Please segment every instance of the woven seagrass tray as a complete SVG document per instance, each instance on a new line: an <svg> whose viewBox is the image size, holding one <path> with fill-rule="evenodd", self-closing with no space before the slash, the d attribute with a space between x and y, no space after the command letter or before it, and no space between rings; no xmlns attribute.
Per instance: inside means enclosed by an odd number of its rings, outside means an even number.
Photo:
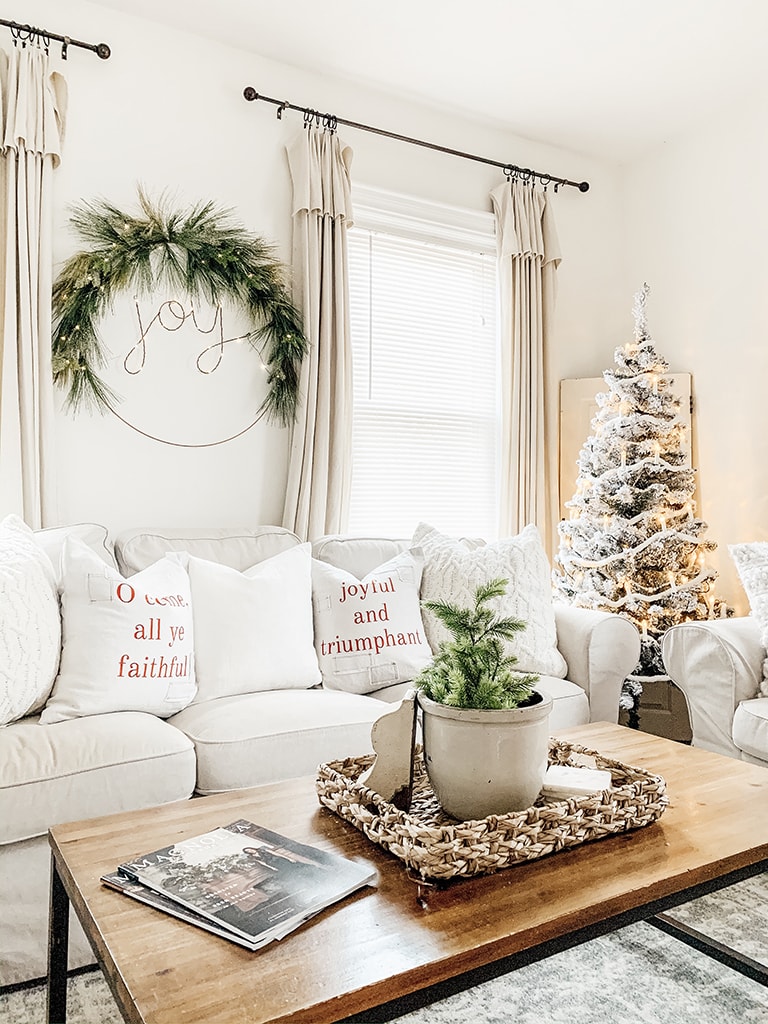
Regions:
<svg viewBox="0 0 768 1024"><path fill-rule="evenodd" d="M587 842L651 824L661 816L667 803L665 780L643 769L612 760L582 746L550 739L549 764L583 764L585 757L593 759L595 766L611 770L612 788L593 796L554 800L542 798L525 810L469 821L458 821L444 813L430 785L420 747L415 750L413 799L409 811L402 811L356 780L374 762L373 754L320 764L316 784L320 803L354 825L370 839L403 861L414 874L424 879L446 879L489 873Z"/></svg>

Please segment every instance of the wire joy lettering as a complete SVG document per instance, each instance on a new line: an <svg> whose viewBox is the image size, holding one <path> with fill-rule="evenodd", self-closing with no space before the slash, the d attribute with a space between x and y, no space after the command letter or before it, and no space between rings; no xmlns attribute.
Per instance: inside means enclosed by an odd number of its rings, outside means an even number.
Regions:
<svg viewBox="0 0 768 1024"><path fill-rule="evenodd" d="M147 357L147 343L149 333L156 324L167 332L176 332L190 319L198 334L209 335L218 330L217 341L202 350L196 357L195 364L199 372L207 375L216 371L222 362L225 345L248 340L248 333L232 338L224 338L223 310L220 305L216 307L212 324L209 328L201 327L193 304L187 310L179 300L171 299L163 302L147 325L144 325L138 300L134 300L139 332L139 339L126 355L123 361L123 366L126 372L135 376L144 370Z"/></svg>

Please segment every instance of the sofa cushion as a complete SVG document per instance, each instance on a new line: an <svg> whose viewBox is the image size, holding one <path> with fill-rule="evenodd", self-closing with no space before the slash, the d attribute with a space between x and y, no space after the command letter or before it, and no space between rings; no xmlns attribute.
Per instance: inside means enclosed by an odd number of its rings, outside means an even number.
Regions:
<svg viewBox="0 0 768 1024"><path fill-rule="evenodd" d="M80 716L118 711L143 711L166 717L184 708L195 694L192 607L188 573L178 562L166 557L126 581L118 571L104 564L88 546L71 537L64 546L61 605L62 623L62 649L59 673L40 721L49 724Z"/></svg>
<svg viewBox="0 0 768 1024"><path fill-rule="evenodd" d="M732 726L732 736L734 744L742 751L751 757L758 759L762 762L768 762L768 700L761 698L741 701L737 707L734 716Z"/></svg>
<svg viewBox="0 0 768 1024"><path fill-rule="evenodd" d="M99 524L91 523L81 523L61 527L40 529L35 531L35 538L51 560L59 582L62 574L61 560L64 544L69 537L77 538L90 547L104 562L112 567L117 568L113 547L110 541L107 528Z"/></svg>
<svg viewBox="0 0 768 1024"><path fill-rule="evenodd" d="M188 736L194 742L197 758L197 792L203 794L234 790L304 775L314 775L318 764L324 761L372 752L370 733L372 724L386 710L382 703L361 695L317 689L272 691L221 698L201 704L193 704L167 721Z"/></svg>
<svg viewBox="0 0 768 1024"><path fill-rule="evenodd" d="M59 609L54 570L49 558L36 542L33 533L20 518L11 514L0 523L0 726L38 710L45 702L51 690L58 666L61 634Z"/></svg>
<svg viewBox="0 0 768 1024"><path fill-rule="evenodd" d="M768 647L768 541L730 545L729 550L733 559L749 602L751 611L759 625L761 642L765 652ZM768 696L768 656L763 660L763 677L760 684L760 693L764 696Z"/></svg>
<svg viewBox="0 0 768 1024"><path fill-rule="evenodd" d="M342 569L361 579L380 565L399 554L410 546L410 541L385 538L373 538L356 536L328 535L314 542L312 548L313 557Z"/></svg>
<svg viewBox="0 0 768 1024"><path fill-rule="evenodd" d="M185 551L194 556L223 564L242 571L265 559L300 543L299 537L282 527L264 526L255 528L143 528L123 532L115 539L115 553L120 570L127 576L147 567L171 551Z"/></svg>
<svg viewBox="0 0 768 1024"><path fill-rule="evenodd" d="M314 646L312 607L312 581L310 544L301 544L275 555L242 572L225 565L189 556L187 566L191 584L198 702L220 697L280 688L307 688L322 681Z"/></svg>
<svg viewBox="0 0 768 1024"><path fill-rule="evenodd" d="M413 679L432 659L432 652L425 636L419 601L423 557L419 548L402 552L361 578L340 568L315 559L312 565L312 599L314 611L315 645L325 687L357 693L368 693L384 686Z"/></svg>
<svg viewBox="0 0 768 1024"><path fill-rule="evenodd" d="M111 814L188 798L195 787L195 757L193 744L182 733L151 715L130 712L75 719L44 727L34 715L0 730L0 845L46 834L52 824Z"/></svg>
<svg viewBox="0 0 768 1024"><path fill-rule="evenodd" d="M541 674L534 688L553 697L553 704L549 719L549 726L550 732L579 725L588 724L590 720L590 706L588 696L582 688L566 679Z"/></svg>
<svg viewBox="0 0 768 1024"><path fill-rule="evenodd" d="M469 607L473 606L476 587L492 579L505 578L509 580L504 596L490 603L499 614L518 618L526 623L526 629L518 632L508 650L518 658L518 670L563 678L568 670L565 661L558 651L549 564L536 527L528 524L518 535L486 544L447 537L428 525L421 522L415 531L413 543L424 548L425 561L421 590L422 601L444 602ZM423 616L427 639L435 652L442 641L450 639L450 633L434 614L425 609Z"/></svg>

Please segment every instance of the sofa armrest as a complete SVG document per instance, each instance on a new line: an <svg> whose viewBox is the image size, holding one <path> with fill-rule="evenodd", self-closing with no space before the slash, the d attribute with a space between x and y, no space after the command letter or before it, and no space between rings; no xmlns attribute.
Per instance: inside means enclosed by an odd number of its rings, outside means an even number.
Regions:
<svg viewBox="0 0 768 1024"><path fill-rule="evenodd" d="M691 724L693 745L739 758L742 754L732 741L732 720L739 702L756 697L762 677L762 667L765 653L761 644L759 627L751 616L733 618L681 623L668 630L662 641L662 653L666 671L685 696Z"/></svg>
<svg viewBox="0 0 768 1024"><path fill-rule="evenodd" d="M638 664L640 652L640 635L632 622L615 614L556 603L554 607L557 632L557 645L568 666L567 678L584 689L588 695L590 707L590 721L603 721L614 723L618 721L619 699L623 681Z"/></svg>

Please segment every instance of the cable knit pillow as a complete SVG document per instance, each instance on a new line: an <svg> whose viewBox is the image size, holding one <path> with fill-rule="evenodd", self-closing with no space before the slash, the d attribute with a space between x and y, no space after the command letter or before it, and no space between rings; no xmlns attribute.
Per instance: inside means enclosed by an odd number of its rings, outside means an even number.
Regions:
<svg viewBox="0 0 768 1024"><path fill-rule="evenodd" d="M37 543L32 532L20 518L11 514L0 523L0 725L4 725L37 711L43 705L51 690L58 666L60 649L60 617L54 570L49 558Z"/></svg>
<svg viewBox="0 0 768 1024"><path fill-rule="evenodd" d="M768 541L729 545L729 551L733 559L749 602L751 611L760 629L761 641L764 648L768 651ZM760 695L768 698L768 657L763 661L763 679L760 685Z"/></svg>
<svg viewBox="0 0 768 1024"><path fill-rule="evenodd" d="M536 527L529 524L516 536L481 545L476 541L459 540L445 536L427 524L419 523L412 542L424 549L425 561L421 590L421 601L436 601L472 607L476 588L491 579L506 577L509 581L505 596L495 603L500 615L517 617L526 623L526 629L518 632L509 650L518 658L518 670L565 678L567 666L556 645L556 630L552 598L549 564ZM423 608L424 624L428 641L435 652L442 641L450 639L449 632L433 613Z"/></svg>
<svg viewBox="0 0 768 1024"><path fill-rule="evenodd" d="M403 552L379 566L361 579L344 570L319 560L313 560L312 568L315 644L325 687L357 693L369 693L391 684L412 680L432 659L432 652L425 638L419 602L419 592L423 563L422 551L412 549Z"/></svg>
<svg viewBox="0 0 768 1024"><path fill-rule="evenodd" d="M51 696L41 716L42 725L84 716L120 711L142 711L166 718L189 705L195 693L192 610L189 577L181 564L166 557L127 580L78 538L68 538L62 551L61 611L62 615L62 648L60 668Z"/></svg>
<svg viewBox="0 0 768 1024"><path fill-rule="evenodd" d="M308 688L320 683L321 677L314 646L312 607L311 550L309 544L300 544L266 559L243 572L222 564L191 556L187 564L192 590L198 692L196 702L218 697L277 689Z"/></svg>

